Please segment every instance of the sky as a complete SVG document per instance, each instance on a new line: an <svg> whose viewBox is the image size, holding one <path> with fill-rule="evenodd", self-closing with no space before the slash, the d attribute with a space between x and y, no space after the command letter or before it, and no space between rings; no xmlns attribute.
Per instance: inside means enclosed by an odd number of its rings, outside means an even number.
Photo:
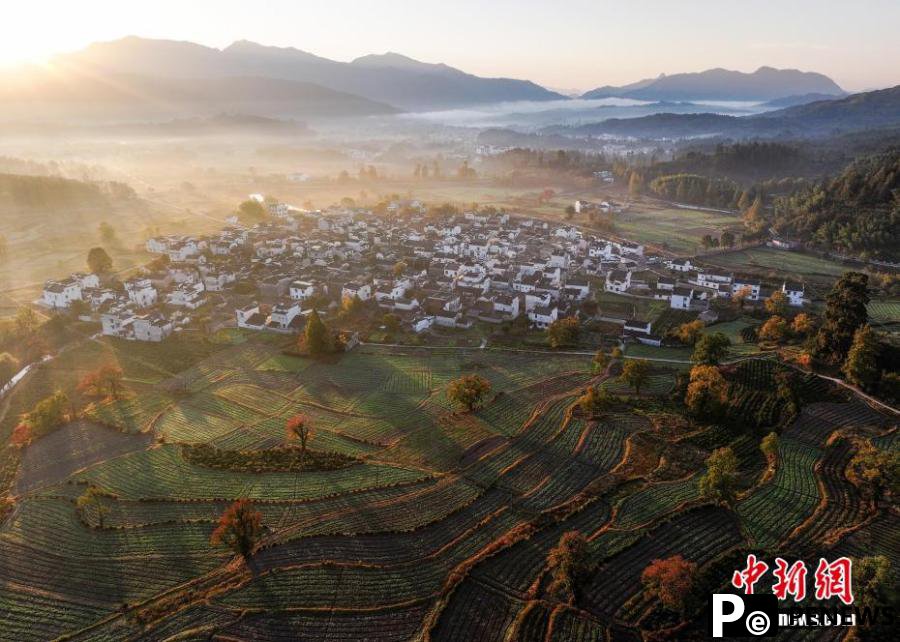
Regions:
<svg viewBox="0 0 900 642"><path fill-rule="evenodd" d="M596 0L244 0L3 0L0 24L0 65L46 60L56 53L77 50L94 41L115 39L129 35L190 41L221 48L240 38L277 46L291 46L344 62L364 54L394 51L428 62L443 62L477 75L525 78L555 89L584 90L607 84L621 84L659 75L721 67L750 72L763 65L826 73L847 90L861 90L900 84L900 0L680 0L643 0L639 2Z"/></svg>

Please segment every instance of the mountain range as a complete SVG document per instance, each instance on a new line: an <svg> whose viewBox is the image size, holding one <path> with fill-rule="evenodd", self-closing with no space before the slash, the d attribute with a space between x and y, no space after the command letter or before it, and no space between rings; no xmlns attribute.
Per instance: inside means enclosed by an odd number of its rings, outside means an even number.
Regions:
<svg viewBox="0 0 900 642"><path fill-rule="evenodd" d="M546 133L594 136L603 134L644 138L680 138L704 136L718 136L739 138L756 137L807 138L900 126L900 85L892 88L850 95L842 98L822 100L748 116L732 116L709 113L684 114L662 113L632 119L611 119L572 128L553 127L547 128Z"/></svg>
<svg viewBox="0 0 900 642"><path fill-rule="evenodd" d="M817 94L833 96L840 96L846 94L834 81L822 74L791 69L776 69L769 67L761 67L754 72L748 73L717 68L695 73L682 73L671 75L663 75L655 79L648 79L620 87L604 86L585 93L580 98L595 99L614 97L653 101L768 101L806 94Z"/></svg>
<svg viewBox="0 0 900 642"><path fill-rule="evenodd" d="M247 41L238 41L221 50L192 43L129 37L119 40L93 44L78 52L57 57L54 61L57 65L95 74L123 74L188 79L216 79L235 77L261 77L286 81L312 83L332 90L356 95L375 102L387 104L402 110L418 111L449 108L480 103L524 100L539 101L565 98L528 81L503 78L481 78L446 65L420 62L396 53L364 56L348 63L331 60L294 48L271 47Z"/></svg>

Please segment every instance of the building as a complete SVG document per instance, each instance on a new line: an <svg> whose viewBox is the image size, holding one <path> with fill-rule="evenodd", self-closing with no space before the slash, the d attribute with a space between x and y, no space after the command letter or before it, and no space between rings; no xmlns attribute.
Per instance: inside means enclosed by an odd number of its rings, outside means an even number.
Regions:
<svg viewBox="0 0 900 642"><path fill-rule="evenodd" d="M673 289L670 299L670 308L674 309L689 310L694 296L694 290L689 288L677 287Z"/></svg>
<svg viewBox="0 0 900 642"><path fill-rule="evenodd" d="M782 286L782 292L786 295L789 305L798 307L804 305L805 286L803 284L788 282L784 282Z"/></svg>
<svg viewBox="0 0 900 642"><path fill-rule="evenodd" d="M626 292L631 285L631 271L613 270L606 274L605 290L609 292L623 293Z"/></svg>

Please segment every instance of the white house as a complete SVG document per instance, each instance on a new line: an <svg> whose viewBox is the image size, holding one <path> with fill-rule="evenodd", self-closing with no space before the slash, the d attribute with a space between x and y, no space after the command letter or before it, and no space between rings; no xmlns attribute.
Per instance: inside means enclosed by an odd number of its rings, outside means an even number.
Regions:
<svg viewBox="0 0 900 642"><path fill-rule="evenodd" d="M670 299L670 308L686 310L690 309L691 302L693 298L694 293L693 289L688 288L676 287L672 292Z"/></svg>
<svg viewBox="0 0 900 642"><path fill-rule="evenodd" d="M72 301L78 300L82 300L82 291L80 283L72 278L64 281L48 281L45 283L39 303L47 307L55 309L61 309L69 307Z"/></svg>
<svg viewBox="0 0 900 642"><path fill-rule="evenodd" d="M784 282L782 288L782 292L786 295L789 305L794 306L804 306L805 285L798 283Z"/></svg>
<svg viewBox="0 0 900 642"><path fill-rule="evenodd" d="M743 290L747 293L746 299L752 301L759 301L761 284L758 280L752 280L737 278L733 283L731 289L732 296L735 296Z"/></svg>
<svg viewBox="0 0 900 642"><path fill-rule="evenodd" d="M148 278L137 278L126 281L124 285L130 301L143 308L148 307L156 303L158 299L158 293Z"/></svg>
<svg viewBox="0 0 900 642"><path fill-rule="evenodd" d="M583 300L587 298L590 292L590 285L588 280L583 278L569 278L566 283L564 290L566 294L578 300Z"/></svg>
<svg viewBox="0 0 900 642"><path fill-rule="evenodd" d="M131 339L142 341L160 342L171 334L173 330L173 325L171 321L167 319L157 312L152 312L147 314L135 316L131 324L132 332Z"/></svg>
<svg viewBox="0 0 900 642"><path fill-rule="evenodd" d="M421 333L431 328L435 320L435 316L421 316L413 319L411 323L412 330L417 334Z"/></svg>
<svg viewBox="0 0 900 642"><path fill-rule="evenodd" d="M182 284L171 291L167 296L167 300L169 304L174 306L183 307L194 310L206 303L206 297L203 284L198 282L192 285L186 284Z"/></svg>
<svg viewBox="0 0 900 642"><path fill-rule="evenodd" d="M558 319L558 308L555 306L539 306L528 312L528 318L535 327L543 329L547 328L550 324Z"/></svg>
<svg viewBox="0 0 900 642"><path fill-rule="evenodd" d="M279 332L292 332L295 328L299 330L299 324L301 312L301 303L294 301L281 301L273 306L268 321L266 325L267 329Z"/></svg>
<svg viewBox="0 0 900 642"><path fill-rule="evenodd" d="M260 330L265 326L266 320L265 316L261 313L258 303L253 303L244 308L235 310L237 325L240 328Z"/></svg>
<svg viewBox="0 0 900 642"><path fill-rule="evenodd" d="M673 271L682 272L689 272L693 270L694 266L690 259L674 259L665 261L667 268Z"/></svg>
<svg viewBox="0 0 900 642"><path fill-rule="evenodd" d="M631 286L631 271L612 270L606 274L605 290L611 292L623 293Z"/></svg>
<svg viewBox="0 0 900 642"><path fill-rule="evenodd" d="M370 284L361 284L353 282L349 282L344 285L342 289L341 299L359 297L360 300L365 301L369 300L372 296L372 288Z"/></svg>
<svg viewBox="0 0 900 642"><path fill-rule="evenodd" d="M493 305L493 309L498 312L508 315L512 320L518 317L520 312L519 303L519 297L515 295L499 294L494 298Z"/></svg>
<svg viewBox="0 0 900 642"><path fill-rule="evenodd" d="M289 290L289 295L292 299L297 300L304 301L315 295L315 286L312 282L299 280L291 283Z"/></svg>

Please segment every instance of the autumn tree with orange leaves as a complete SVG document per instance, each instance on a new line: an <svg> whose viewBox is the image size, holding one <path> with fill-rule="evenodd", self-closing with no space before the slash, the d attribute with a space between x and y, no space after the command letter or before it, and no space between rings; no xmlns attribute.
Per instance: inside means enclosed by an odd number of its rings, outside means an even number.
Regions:
<svg viewBox="0 0 900 642"><path fill-rule="evenodd" d="M687 561L680 555L675 555L669 558L653 560L642 573L641 580L645 590L649 594L659 598L664 606L674 611L682 611L685 599L689 594L693 585L697 567L696 563Z"/></svg>
<svg viewBox="0 0 900 642"><path fill-rule="evenodd" d="M262 532L261 513L253 509L248 500L240 499L227 508L220 518L216 529L212 532L210 541L213 546L225 545L247 560Z"/></svg>

